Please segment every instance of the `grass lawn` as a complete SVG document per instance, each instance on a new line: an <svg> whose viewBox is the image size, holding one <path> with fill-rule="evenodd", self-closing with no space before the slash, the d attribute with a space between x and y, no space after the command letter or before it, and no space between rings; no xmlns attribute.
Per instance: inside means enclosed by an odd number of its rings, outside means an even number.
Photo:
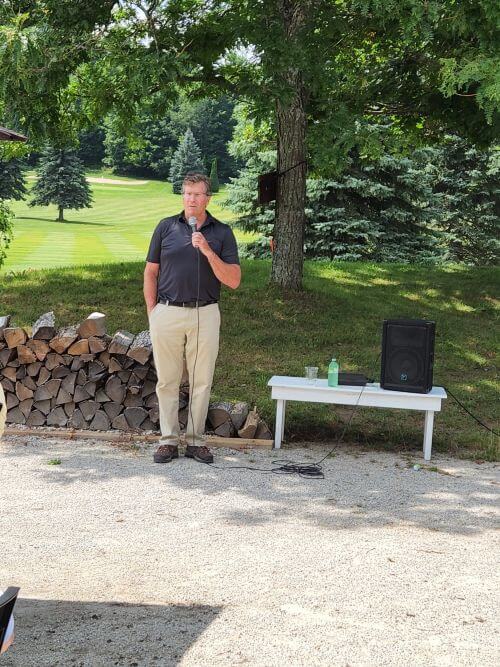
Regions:
<svg viewBox="0 0 500 667"><path fill-rule="evenodd" d="M90 171L86 174L91 177L103 177L123 182L123 184L91 183L94 200L92 208L65 212L66 223L55 222L57 211L55 206L30 208L26 200L10 204L15 214L14 227L14 238L8 250L7 259L0 271L5 272L34 268L40 268L97 263L144 260L152 232L161 218L174 214L182 209L181 197L173 194L169 183L151 180L141 185L134 185L139 179L116 176L108 171ZM213 197L209 211L224 222L231 222L234 215L227 209L221 209L219 202L225 197L223 189ZM234 230L238 241L242 244L253 236ZM28 184L33 184L32 171L28 176Z"/></svg>
<svg viewBox="0 0 500 667"><path fill-rule="evenodd" d="M318 365L324 378L330 357L336 356L344 370L362 371L378 379L382 320L389 317L421 317L435 320L437 329L434 384L448 386L470 410L498 431L498 337L495 330L498 312L499 269L459 267L435 268L413 266L346 263L306 262L304 292L285 294L268 284L270 268L269 261L243 261L243 283L237 291L223 289L221 347L213 388L213 398L249 401L272 425L275 411L266 383L273 374L302 375L304 365ZM96 309L108 315L108 333L123 329L136 333L148 326L142 298L143 261L0 274L1 314L12 314L18 325L30 325L43 312L54 309L58 327L77 322ZM420 456L423 433L423 413L362 408L356 413L345 440L365 446L407 450ZM435 420L434 450L494 460L498 455L498 438L484 431L449 398ZM291 442L299 440L333 439L340 434L352 408L290 402L287 412L286 438Z"/></svg>

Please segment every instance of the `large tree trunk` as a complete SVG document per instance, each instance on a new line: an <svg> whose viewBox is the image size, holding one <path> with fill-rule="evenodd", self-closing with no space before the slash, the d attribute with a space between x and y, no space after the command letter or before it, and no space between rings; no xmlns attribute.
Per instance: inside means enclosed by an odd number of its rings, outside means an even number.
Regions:
<svg viewBox="0 0 500 667"><path fill-rule="evenodd" d="M275 225L274 230L275 247L272 266L271 280L282 287L294 290L300 290L302 285L303 263L303 245L305 222L306 180L306 154L305 141L306 123L304 97L300 80L298 81L296 94L289 104L277 103L277 123L278 171L280 175L278 181Z"/></svg>
<svg viewBox="0 0 500 667"><path fill-rule="evenodd" d="M300 70L291 67L285 72L284 79L290 95L278 100L276 105L277 123L277 167L279 172L274 233L275 244L272 264L271 281L286 289L300 290L302 286L303 262L303 245L305 222L306 182L306 111L306 94ZM294 40L304 25L311 4L302 0L279 0L281 13L287 41Z"/></svg>
<svg viewBox="0 0 500 667"><path fill-rule="evenodd" d="M63 207L61 206L59 206L58 209L59 212L58 219L59 222L63 222L64 221L63 212Z"/></svg>

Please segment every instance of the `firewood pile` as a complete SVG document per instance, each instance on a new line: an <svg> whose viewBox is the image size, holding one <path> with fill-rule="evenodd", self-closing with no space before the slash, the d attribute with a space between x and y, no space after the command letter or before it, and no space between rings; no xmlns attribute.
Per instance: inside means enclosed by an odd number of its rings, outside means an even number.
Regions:
<svg viewBox="0 0 500 667"><path fill-rule="evenodd" d="M7 423L25 425L31 427L61 427L102 431L159 431L158 401L155 389L157 380L149 331L145 330L136 335L119 329L112 337L106 333L106 316L96 311L80 324L56 330L54 312L48 312L41 316L30 329L10 325L10 316L0 316L0 382L4 390L7 409ZM246 403L210 403L206 427L206 432L225 437L272 439L269 428ZM185 430L188 418L189 383L185 367L179 390L179 421L181 432Z"/></svg>

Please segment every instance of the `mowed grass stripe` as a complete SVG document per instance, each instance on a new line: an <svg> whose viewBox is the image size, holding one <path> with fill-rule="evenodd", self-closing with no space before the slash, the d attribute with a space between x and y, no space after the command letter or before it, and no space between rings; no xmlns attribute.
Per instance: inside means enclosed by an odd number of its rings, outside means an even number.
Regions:
<svg viewBox="0 0 500 667"><path fill-rule="evenodd" d="M110 255L115 255L118 250L124 261L125 260L132 260L136 259L139 252L141 252L141 246L131 241L127 238L127 234L123 233L107 233L99 236L103 244L108 250ZM129 238L133 235L128 234Z"/></svg>
<svg viewBox="0 0 500 667"><path fill-rule="evenodd" d="M107 246L99 235L95 234L83 234L79 240L80 244L87 250L84 258L79 255L79 259L86 259L79 263L92 264L107 263L111 254Z"/></svg>
<svg viewBox="0 0 500 667"><path fill-rule="evenodd" d="M39 247L43 243L47 233L43 230L29 229L31 230L24 230L15 236L13 241L7 251L8 255L8 260L14 264L19 269L24 269L29 268L30 264L29 257L33 252L34 249Z"/></svg>
<svg viewBox="0 0 500 667"><path fill-rule="evenodd" d="M93 263L110 263L134 260L143 261L154 229L162 218L179 213L182 209L182 197L172 193L170 183L150 180L144 185L133 185L91 184L94 199L92 208L77 211L65 210L66 223L56 222L57 210L55 206L30 208L27 201L9 203L16 215L13 225L14 238L7 252L7 258L0 272L25 269L30 267L45 268ZM233 217L230 211L221 208L219 202L226 198L223 190L212 197L209 208L213 215L225 222L232 222ZM249 236L235 229L236 238L239 242L248 240ZM95 172L91 175L115 179L114 175L104 171ZM135 178L119 177L125 183L136 180ZM27 187L34 185L31 179Z"/></svg>
<svg viewBox="0 0 500 667"><path fill-rule="evenodd" d="M75 241L74 236L61 235L56 229L45 233L45 234L39 242L33 246L32 252L24 258L33 268L46 266L47 258L52 265L67 266L73 264L75 257Z"/></svg>

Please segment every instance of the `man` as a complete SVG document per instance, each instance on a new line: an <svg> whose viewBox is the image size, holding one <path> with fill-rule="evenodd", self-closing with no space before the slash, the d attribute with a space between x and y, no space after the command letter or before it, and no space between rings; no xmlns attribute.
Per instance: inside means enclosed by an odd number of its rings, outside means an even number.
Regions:
<svg viewBox="0 0 500 667"><path fill-rule="evenodd" d="M220 295L221 283L235 289L240 285L241 277L236 240L230 227L215 219L207 210L211 195L209 179L204 174L193 173L187 175L182 185L183 213L160 221L153 234L146 261L144 276L144 296L149 320L154 359L158 378L156 389L159 403L161 438L160 445L154 456L154 462L164 463L178 457L179 427L178 417L179 401L179 389L183 368L183 357L185 353L190 385L190 395L186 433L186 456L205 463L213 463L213 455L206 445L203 436L219 342L220 316L218 303ZM196 231L191 231L190 221L196 220Z"/></svg>

